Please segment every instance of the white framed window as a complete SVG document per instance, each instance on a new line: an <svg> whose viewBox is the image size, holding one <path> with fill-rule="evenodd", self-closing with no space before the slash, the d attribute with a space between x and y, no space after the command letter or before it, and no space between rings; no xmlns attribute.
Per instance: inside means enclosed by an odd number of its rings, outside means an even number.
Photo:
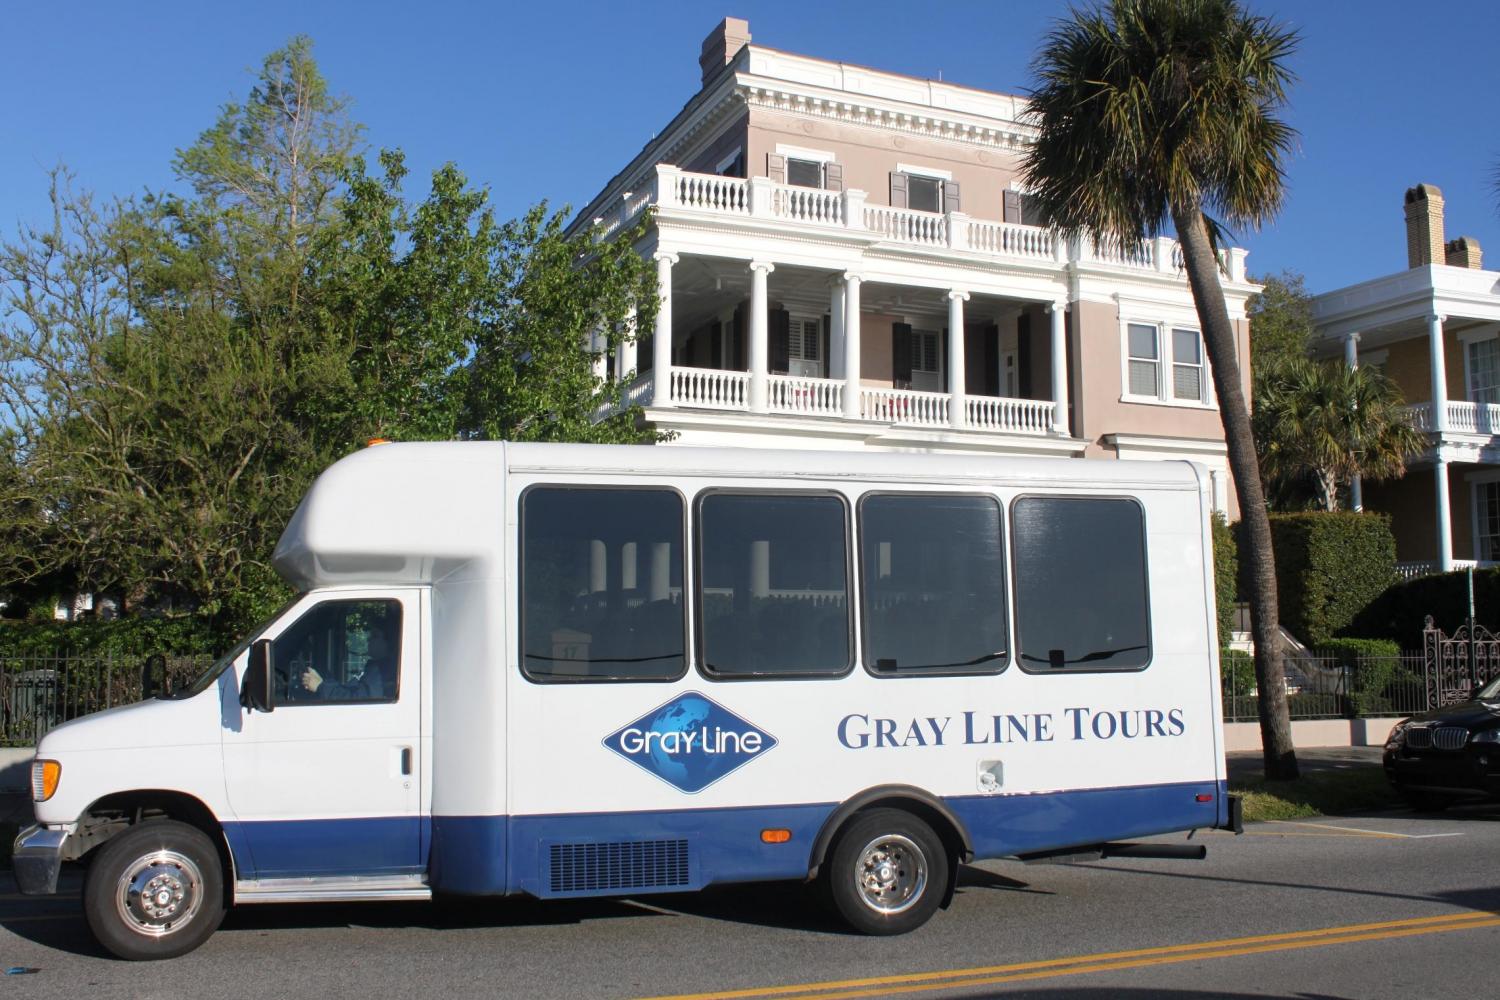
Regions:
<svg viewBox="0 0 1500 1000"><path fill-rule="evenodd" d="M823 356L822 343L822 323L820 318L793 315L790 321L788 340L789 374L797 376L822 378L826 373L826 360Z"/></svg>
<svg viewBox="0 0 1500 1000"><path fill-rule="evenodd" d="M952 172L936 168L897 163L897 173L905 175L906 193L906 207L915 210L942 214L948 210L947 193L957 188L952 182ZM952 210L957 211L958 207L954 205Z"/></svg>
<svg viewBox="0 0 1500 1000"><path fill-rule="evenodd" d="M1465 350L1466 379L1468 387L1468 401L1480 404L1500 404L1500 338L1491 336L1487 338L1468 341Z"/></svg>
<svg viewBox="0 0 1500 1000"><path fill-rule="evenodd" d="M1205 351L1200 332L1196 329L1164 323L1129 321L1123 324L1123 342L1122 400L1184 406L1213 406L1212 391Z"/></svg>
<svg viewBox="0 0 1500 1000"><path fill-rule="evenodd" d="M775 154L785 159L785 182L790 185L815 188L827 188L828 166L836 162L836 157L832 152L778 143L775 148Z"/></svg>
<svg viewBox="0 0 1500 1000"><path fill-rule="evenodd" d="M1472 501L1475 557L1482 561L1500 561L1500 473L1486 473L1471 479L1473 494Z"/></svg>

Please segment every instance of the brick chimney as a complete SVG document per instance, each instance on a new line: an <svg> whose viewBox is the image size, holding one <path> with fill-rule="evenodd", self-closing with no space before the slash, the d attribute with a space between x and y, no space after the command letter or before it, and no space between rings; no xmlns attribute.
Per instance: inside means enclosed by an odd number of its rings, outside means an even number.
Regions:
<svg viewBox="0 0 1500 1000"><path fill-rule="evenodd" d="M1445 259L1444 248L1443 200L1440 189L1428 184L1420 184L1406 191L1404 199L1409 269L1441 262Z"/></svg>
<svg viewBox="0 0 1500 1000"><path fill-rule="evenodd" d="M1482 252L1479 242L1473 236L1462 236L1445 244L1445 261L1450 266L1479 270L1482 270Z"/></svg>
<svg viewBox="0 0 1500 1000"><path fill-rule="evenodd" d="M748 20L727 16L703 41L699 62L702 73L702 84L706 85L722 68L730 63L742 48L751 41Z"/></svg>

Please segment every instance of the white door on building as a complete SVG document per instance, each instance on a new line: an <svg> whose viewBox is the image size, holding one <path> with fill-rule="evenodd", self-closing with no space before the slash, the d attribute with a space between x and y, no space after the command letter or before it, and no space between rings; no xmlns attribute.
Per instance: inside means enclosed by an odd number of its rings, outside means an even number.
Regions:
<svg viewBox="0 0 1500 1000"><path fill-rule="evenodd" d="M914 329L912 333L912 388L921 391L940 392L945 391L941 361L940 334L936 331Z"/></svg>

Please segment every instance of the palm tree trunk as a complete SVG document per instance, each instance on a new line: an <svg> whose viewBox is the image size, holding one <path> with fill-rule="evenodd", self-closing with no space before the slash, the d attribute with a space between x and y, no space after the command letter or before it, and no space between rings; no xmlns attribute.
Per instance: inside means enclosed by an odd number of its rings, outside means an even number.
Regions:
<svg viewBox="0 0 1500 1000"><path fill-rule="evenodd" d="M1244 556L1251 582L1250 602L1265 778L1285 781L1298 777L1298 767L1292 742L1280 645L1274 557L1263 489L1236 354L1235 339L1219 279L1219 271L1201 209L1173 211L1173 218L1204 339L1226 438L1230 469L1238 498L1246 545Z"/></svg>

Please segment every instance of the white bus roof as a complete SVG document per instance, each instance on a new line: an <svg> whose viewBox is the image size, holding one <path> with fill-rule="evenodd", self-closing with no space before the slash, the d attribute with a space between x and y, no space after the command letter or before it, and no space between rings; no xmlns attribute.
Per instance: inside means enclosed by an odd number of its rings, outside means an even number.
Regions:
<svg viewBox="0 0 1500 1000"><path fill-rule="evenodd" d="M430 584L453 576L484 577L496 572L504 538L503 498L505 473L600 477L654 475L666 478L767 479L976 485L984 482L1039 489L1064 487L1122 491L1201 488L1201 470L1186 461L1147 462L894 453L483 442L392 443L367 448L335 463L313 483L282 535L272 559L277 572L299 589L332 586Z"/></svg>

